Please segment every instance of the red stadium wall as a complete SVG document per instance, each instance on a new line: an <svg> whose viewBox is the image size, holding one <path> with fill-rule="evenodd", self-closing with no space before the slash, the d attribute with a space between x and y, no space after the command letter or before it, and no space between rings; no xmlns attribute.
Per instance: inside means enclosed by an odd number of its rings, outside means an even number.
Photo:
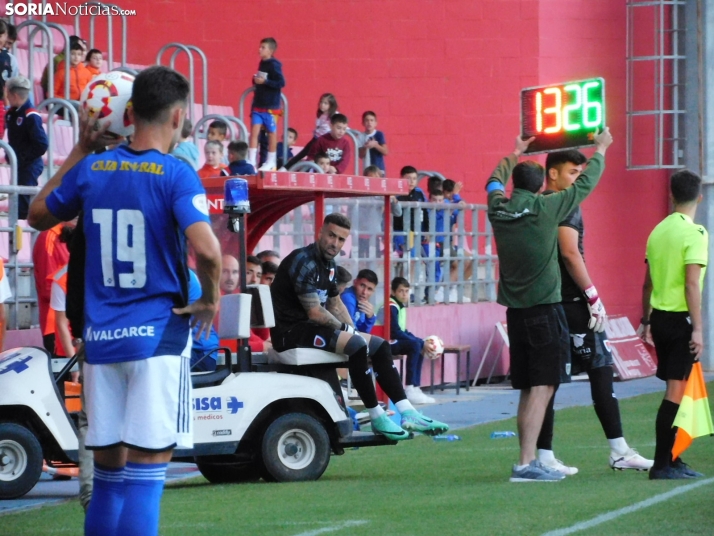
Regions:
<svg viewBox="0 0 714 536"><path fill-rule="evenodd" d="M608 154L606 177L585 205L587 262L609 311L628 314L634 322L638 315L644 245L648 232L667 212L666 172L626 172L625 165L625 8L623 0L456 0L326 1L314 0L267 0L239 3L227 0L207 2L121 0L121 7L136 10L137 15L129 18L129 62L150 64L163 44L174 41L197 45L209 56L209 94L211 103L237 106L238 97L249 84L258 64L258 40L273 35L280 43L276 56L284 63L292 126L300 131L300 146L311 136L319 94L333 92L354 128L360 128L360 114L367 109L376 111L392 153L387 157L388 174L395 176L402 165L435 170L465 184L463 195L469 201L484 202L483 183L500 157L510 151L519 128L518 96L521 87L601 76L607 80L607 120L617 141ZM106 25L98 19L99 31Z"/></svg>

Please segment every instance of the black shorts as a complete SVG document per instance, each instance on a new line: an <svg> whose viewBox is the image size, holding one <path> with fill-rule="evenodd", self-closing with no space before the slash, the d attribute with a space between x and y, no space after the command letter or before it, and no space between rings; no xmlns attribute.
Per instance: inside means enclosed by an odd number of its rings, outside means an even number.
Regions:
<svg viewBox="0 0 714 536"><path fill-rule="evenodd" d="M521 309L511 308L507 309L507 322L509 335L512 385L516 389L527 389L533 386L546 385L560 385L563 369L569 362L568 328L563 310L560 304L547 304Z"/></svg>
<svg viewBox="0 0 714 536"><path fill-rule="evenodd" d="M656 376L662 380L687 380L691 371L695 357L691 352L689 346L693 329L691 323L689 312L669 312L653 309L650 316L651 332L657 354L658 364Z"/></svg>
<svg viewBox="0 0 714 536"><path fill-rule="evenodd" d="M330 352L334 352L336 348L336 344L340 331L326 326L322 326L309 322L302 322L281 333L277 338L271 339L276 350L280 352L296 348L312 348L324 350Z"/></svg>
<svg viewBox="0 0 714 536"><path fill-rule="evenodd" d="M571 373L575 375L595 369L613 366L613 359L606 333L597 333L588 328L590 314L585 300L575 302L563 302L562 306L566 317L570 341Z"/></svg>

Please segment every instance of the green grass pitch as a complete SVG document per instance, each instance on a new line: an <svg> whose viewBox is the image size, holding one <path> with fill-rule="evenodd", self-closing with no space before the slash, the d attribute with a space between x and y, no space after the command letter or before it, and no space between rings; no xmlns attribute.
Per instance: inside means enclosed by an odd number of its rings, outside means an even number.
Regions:
<svg viewBox="0 0 714 536"><path fill-rule="evenodd" d="M644 472L613 472L608 466L609 449L592 407L579 407L556 412L555 455L580 469L579 474L557 483L508 483L511 465L518 458L517 438L491 440L488 435L495 430L515 430L514 419L469 428L458 432L462 442L435 442L424 436L392 447L364 448L333 459L320 481L307 483L211 485L201 478L167 487L162 502L161 535L189 536L242 534L251 535L311 535L324 534L375 535L532 535L564 528L644 500L696 481L650 482ZM606 535L712 534L711 498L714 492L714 481L664 502L617 518L577 534ZM83 512L76 501L0 517L0 533L8 535L82 534ZM655 394L621 401L624 428L629 444L650 458L654 449L654 419L662 394ZM712 438L698 438L684 456L685 460L708 477L714 476L714 455Z"/></svg>

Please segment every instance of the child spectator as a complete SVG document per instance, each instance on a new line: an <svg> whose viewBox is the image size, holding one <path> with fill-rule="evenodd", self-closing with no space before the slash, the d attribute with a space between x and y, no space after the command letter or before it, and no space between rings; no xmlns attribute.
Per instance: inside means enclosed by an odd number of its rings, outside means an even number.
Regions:
<svg viewBox="0 0 714 536"><path fill-rule="evenodd" d="M43 71L41 79L41 86L46 98L50 98L49 89L49 62ZM52 59L54 69L53 71L56 80L57 73L61 64L65 65L65 58L64 47L62 52L54 56L53 61ZM83 53L87 51L86 42L78 36L74 35L70 37L70 51L77 43L82 49ZM64 91L60 94L55 93L55 96L64 97Z"/></svg>
<svg viewBox="0 0 714 536"><path fill-rule="evenodd" d="M443 192L442 184L442 180L436 176L429 176L427 184L427 192L431 195L433 191L439 190Z"/></svg>
<svg viewBox="0 0 714 536"><path fill-rule="evenodd" d="M298 133L296 129L289 127L288 132L287 148L288 147L287 155L288 161L294 157L292 148L296 142L298 138ZM279 169L283 167L286 162L283 157L284 147L284 141L282 141L277 144L277 165Z"/></svg>
<svg viewBox="0 0 714 536"><path fill-rule="evenodd" d="M320 98L318 103L316 127L313 134L313 138L307 143L299 153L288 161L285 167L289 169L308 155L313 143L322 136L330 132L331 128L330 120L333 115L337 113L338 104L333 94L329 93L324 93Z"/></svg>
<svg viewBox="0 0 714 536"><path fill-rule="evenodd" d="M362 121L365 131L362 136L362 145L359 150L359 157L363 159L369 150L370 164L380 169L383 177L386 173L384 161L384 156L388 154L388 149L384 133L376 129L377 125L377 120L376 113L372 111L365 111L362 116Z"/></svg>
<svg viewBox="0 0 714 536"><path fill-rule="evenodd" d="M184 159L195 169L199 169L199 154L198 149L194 143L188 139L191 136L193 127L191 120L185 117L181 133L181 140L174 148L172 152L173 155Z"/></svg>
<svg viewBox="0 0 714 536"><path fill-rule="evenodd" d="M405 392L409 401L413 404L421 404L434 403L435 399L424 394L420 388L421 371L424 357L422 353L425 341L407 330L407 306L409 302L410 284L404 277L395 277L391 283L390 312L390 345L392 355L406 355L406 376L405 381L406 385Z"/></svg>
<svg viewBox="0 0 714 536"><path fill-rule="evenodd" d="M101 69L103 62L103 56L102 52L98 49L91 49L87 54L85 58L86 68L91 72L93 77L101 74Z"/></svg>
<svg viewBox="0 0 714 536"><path fill-rule="evenodd" d="M369 301L378 284L378 279L377 275L374 271L367 269L361 269L354 282L353 286L343 292L340 297L343 302L353 321L354 326L357 331L370 334L376 320L376 314L373 306Z"/></svg>
<svg viewBox="0 0 714 536"><path fill-rule="evenodd" d="M214 140L209 140L204 147L205 163L203 167L198 170L198 174L201 179L213 177L228 176L227 172L224 170L228 167L222 163L223 153L224 148L221 142Z"/></svg>
<svg viewBox="0 0 714 536"><path fill-rule="evenodd" d="M337 112L331 119L331 131L317 139L312 145L308 154L308 159L314 159L317 154L322 152L327 154L330 159L329 173L338 174L344 173L350 162L351 156L351 149L350 144L345 137L348 120L346 116Z"/></svg>
<svg viewBox="0 0 714 536"><path fill-rule="evenodd" d="M66 71L66 65L61 62L55 75L54 86L54 92L55 96L64 97L65 78L68 76L70 81L69 86L70 91L69 96L69 100L79 100L85 87L90 81L93 75L82 62L84 55L84 49L80 42L75 42L70 49L70 71L69 76Z"/></svg>
<svg viewBox="0 0 714 536"><path fill-rule="evenodd" d="M12 77L12 61L11 56L6 47L6 43L8 35L7 25L4 21L0 20L0 91L4 92L5 81ZM4 136L5 124L5 115L4 111L0 116L0 137Z"/></svg>
<svg viewBox="0 0 714 536"><path fill-rule="evenodd" d="M10 57L11 61L11 77L19 76L19 66L18 61L14 54L13 55L11 51L13 46L17 39L17 30L15 25L6 22L7 30L7 38L4 47Z"/></svg>
<svg viewBox="0 0 714 536"><path fill-rule="evenodd" d="M331 164L329 156L325 152L321 152L316 154L314 158L315 163L322 169L323 173L328 174L330 173Z"/></svg>
<svg viewBox="0 0 714 536"><path fill-rule="evenodd" d="M253 81L255 88L251 112L251 131L249 155L249 162L255 166L256 162L258 142L258 137L261 129L264 125L268 134L268 150L266 162L260 167L261 171L275 170L277 163L276 153L277 145L277 126L275 117L281 115L281 90L285 85L281 62L273 57L277 46L276 39L269 37L261 40L259 51L261 60L259 64L258 71L253 77Z"/></svg>
<svg viewBox="0 0 714 536"><path fill-rule="evenodd" d="M435 256L441 259L444 255L445 232L444 221L444 209L437 209L435 212ZM433 190L430 195L430 202L435 203L444 203L444 194L442 190ZM438 260L435 264L435 282L437 283L441 282L442 268L442 263Z"/></svg>
<svg viewBox="0 0 714 536"><path fill-rule="evenodd" d="M206 136L207 140L212 141L218 141L223 145L227 137L228 127L227 123L223 121L219 120L213 120L209 125L208 131ZM227 166L230 163L224 151L222 158L222 163Z"/></svg>
<svg viewBox="0 0 714 536"><path fill-rule="evenodd" d="M228 167L230 175L242 175L240 176L256 175L256 169L246 159L248 151L248 145L242 141L234 141L229 143L228 148L229 162L230 162Z"/></svg>
<svg viewBox="0 0 714 536"><path fill-rule="evenodd" d="M418 171L412 166L404 166L400 173L401 178L408 179L409 191L408 195L397 196L397 200L402 201L411 201L426 202L426 197L423 191L417 186L418 182ZM412 209L410 219L409 232L413 233L416 229L415 224L415 213L417 216L417 223L420 219L422 232L428 231L428 213L424 208L421 212L416 209ZM412 248L407 246L407 237L394 234L394 244L396 252L402 257L407 250ZM403 216L394 214L393 227L395 233L404 231L404 225Z"/></svg>
<svg viewBox="0 0 714 536"><path fill-rule="evenodd" d="M270 286L274 280L278 269L278 265L273 262L265 261L261 263L262 273L260 284L266 285Z"/></svg>
<svg viewBox="0 0 714 536"><path fill-rule="evenodd" d="M6 115L8 130L8 141L16 154L17 162L18 184L24 186L37 186L37 180L43 170L42 157L48 149L48 139L42 125L42 120L39 114L32 106L29 96L31 88L31 82L23 76L19 76L9 79L6 83L6 95L10 108ZM18 218L23 220L27 218L30 199L30 195L19 195Z"/></svg>

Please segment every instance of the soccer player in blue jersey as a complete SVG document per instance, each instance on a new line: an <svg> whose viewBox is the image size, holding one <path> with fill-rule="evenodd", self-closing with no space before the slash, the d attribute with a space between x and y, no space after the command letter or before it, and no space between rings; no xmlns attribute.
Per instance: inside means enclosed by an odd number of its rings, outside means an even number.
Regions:
<svg viewBox="0 0 714 536"><path fill-rule="evenodd" d="M105 132L83 116L80 139L60 169L33 200L28 220L33 227L44 230L82 214L86 244L84 328L83 336L86 354L84 386L89 424L86 445L95 452L94 490L85 522L85 535L158 535L160 501L167 465L174 447L192 447L191 383L188 365L191 353L191 322L200 324L204 333L210 331L219 300L220 246L210 227L205 192L193 168L169 154L179 137L186 112L189 84L183 76L167 67L155 66L142 71L134 81L130 114L136 127L132 143L100 154L91 153L108 142ZM193 249L202 295L188 306L189 273L186 263L186 241Z"/></svg>

